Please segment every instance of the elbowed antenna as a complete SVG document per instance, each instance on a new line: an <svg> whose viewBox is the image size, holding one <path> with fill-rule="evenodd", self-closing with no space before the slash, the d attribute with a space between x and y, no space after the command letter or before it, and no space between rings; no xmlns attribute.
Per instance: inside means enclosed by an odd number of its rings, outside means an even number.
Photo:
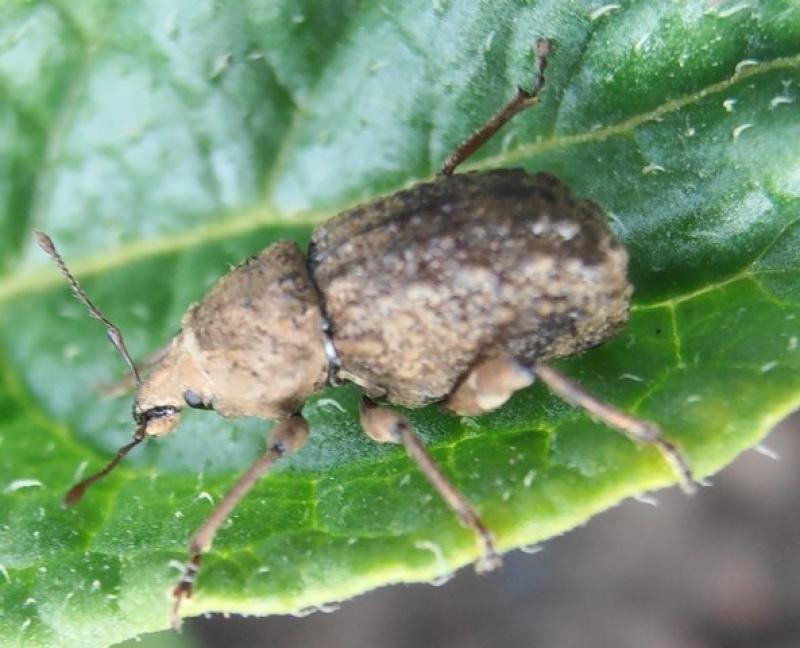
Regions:
<svg viewBox="0 0 800 648"><path fill-rule="evenodd" d="M136 381L137 385L141 385L142 381L139 372L128 351L121 333L115 325L103 315L88 297L76 279L69 270L50 237L43 232L36 230L35 235L39 245L52 259L67 282L76 298L86 307L90 315L106 327L107 335L111 343L121 356L128 367L132 372Z"/></svg>
<svg viewBox="0 0 800 648"><path fill-rule="evenodd" d="M121 356L133 375L138 386L142 384L141 376L133 360L128 351L120 331L91 301L69 269L49 236L38 230L34 232L39 245L53 260L77 299L86 307L90 315L104 325L110 342ZM146 422L137 421L137 427L132 441L122 446L113 458L104 468L74 485L68 492L64 498L64 505L72 506L78 503L82 497L86 488L112 471L127 453L146 438Z"/></svg>
<svg viewBox="0 0 800 648"><path fill-rule="evenodd" d="M63 499L63 504L68 507L74 506L80 501L87 487L105 476L113 470L125 455L133 448L145 439L144 425L138 427L131 442L120 447L114 457L102 469L72 486Z"/></svg>

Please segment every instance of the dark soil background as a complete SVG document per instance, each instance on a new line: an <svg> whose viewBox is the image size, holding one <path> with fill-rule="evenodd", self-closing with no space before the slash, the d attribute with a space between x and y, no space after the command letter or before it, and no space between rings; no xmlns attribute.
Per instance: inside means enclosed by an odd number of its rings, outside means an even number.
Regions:
<svg viewBox="0 0 800 648"><path fill-rule="evenodd" d="M800 644L800 415L796 415L768 436L765 445L779 456L778 461L751 450L712 480L714 484L690 500L675 489L654 494L658 506L632 500L591 520L586 526L546 543L540 553L529 555L518 551L508 555L502 572L479 577L465 568L444 586L415 585L387 587L342 604L338 611L305 617L239 618L216 617L188 621L185 632L199 648L271 647L382 648L461 648L529 646L643 648L797 648Z"/></svg>

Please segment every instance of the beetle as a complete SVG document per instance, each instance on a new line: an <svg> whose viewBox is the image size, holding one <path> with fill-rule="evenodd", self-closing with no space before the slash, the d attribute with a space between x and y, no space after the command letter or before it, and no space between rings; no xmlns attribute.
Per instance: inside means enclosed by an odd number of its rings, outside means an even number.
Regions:
<svg viewBox="0 0 800 648"><path fill-rule="evenodd" d="M103 469L71 487L64 503L75 505L89 485L108 474L127 453L146 438L165 436L176 427L183 407L213 410L224 417L254 417L276 421L265 451L238 480L190 540L188 561L173 591L172 625L179 628L181 600L191 596L203 552L208 551L219 527L260 476L280 458L302 447L310 431L299 410L310 396L327 385L349 380L363 390L359 419L366 434L378 442L401 443L462 523L474 533L480 554L476 569L489 570L501 564L491 533L468 502L435 463L408 422L391 404L412 408L436 402L449 412L470 416L492 411L538 377L556 394L639 442L656 445L673 469L685 491L696 487L683 453L661 435L658 427L599 400L547 363L553 359L573 355L613 337L626 323L632 289L626 275L627 252L609 230L601 209L593 201L575 199L566 185L550 174L505 169L454 174L455 169L515 115L538 102L551 42L539 39L534 47L534 82L531 90L518 89L516 95L448 157L436 179L342 212L314 230L307 256L294 241L276 242L224 275L201 302L188 308L179 331L143 378L126 347L122 334L89 299L47 235L37 231L38 244L53 258L75 295L105 327L110 340L127 364L138 386L133 408L134 436Z"/></svg>

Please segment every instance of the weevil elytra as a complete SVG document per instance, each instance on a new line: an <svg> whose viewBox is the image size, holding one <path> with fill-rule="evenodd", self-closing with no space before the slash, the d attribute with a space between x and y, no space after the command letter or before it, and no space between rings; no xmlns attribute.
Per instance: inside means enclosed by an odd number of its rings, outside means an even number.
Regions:
<svg viewBox="0 0 800 648"><path fill-rule="evenodd" d="M546 362L576 353L609 339L625 324L632 290L626 276L627 252L608 230L601 208L589 201L575 199L564 184L551 175L520 170L499 170L453 175L456 168L516 114L539 102L550 43L541 39L535 45L533 89L521 90L447 159L434 180L343 212L315 229L307 256L294 242L277 242L224 275L201 302L188 308L179 331L143 378L129 354L119 330L97 309L71 274L48 235L37 233L40 246L53 258L78 299L106 327L110 340L130 368L138 387L133 410L135 436L103 469L73 486L64 502L75 505L88 485L107 474L135 445L174 430L183 407L210 409L225 417L249 416L276 421L264 454L245 472L191 539L187 564L173 592L172 625L178 626L181 599L191 596L200 561L223 522L260 476L277 460L302 446L310 430L299 412L307 398L326 385L348 380L362 387L361 423L365 433L378 442L400 443L465 526L473 531L481 553L475 568L486 571L500 564L491 532L431 458L409 424L390 404L413 407L435 402L462 416L492 411L537 377L558 395L639 442L657 446L687 492L695 486L683 455L650 424L595 398Z"/></svg>

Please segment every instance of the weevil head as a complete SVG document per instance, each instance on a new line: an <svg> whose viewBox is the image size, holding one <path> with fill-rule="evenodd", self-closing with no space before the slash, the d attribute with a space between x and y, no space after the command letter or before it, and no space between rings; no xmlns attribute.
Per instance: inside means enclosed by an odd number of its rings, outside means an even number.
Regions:
<svg viewBox="0 0 800 648"><path fill-rule="evenodd" d="M134 418L136 422L141 428L146 436L163 436L167 434L175 428L180 418L180 409L173 406L163 405L153 407L140 411L134 411Z"/></svg>
<svg viewBox="0 0 800 648"><path fill-rule="evenodd" d="M197 408L211 409L211 385L198 364L196 355L187 349L186 336L182 330L172 340L159 361L139 387L133 409L133 415L137 425L141 426L146 436L164 436L173 430L179 422L182 409L186 406Z"/></svg>
<svg viewBox="0 0 800 648"><path fill-rule="evenodd" d="M218 281L202 302L191 307L182 320L182 329L175 337L157 365L140 385L133 415L147 418L147 436L163 435L172 430L177 422L182 408L211 409L226 417L246 416L271 419L297 412L307 397L326 383L328 365L322 330L322 317L315 286L309 277L304 255L294 242L278 242L235 268Z"/></svg>
<svg viewBox="0 0 800 648"><path fill-rule="evenodd" d="M180 415L183 404L177 396L174 384L176 372L169 361L169 354L165 358L139 387L133 409L133 416L136 423L143 431L146 436L163 436L174 430L180 419Z"/></svg>

